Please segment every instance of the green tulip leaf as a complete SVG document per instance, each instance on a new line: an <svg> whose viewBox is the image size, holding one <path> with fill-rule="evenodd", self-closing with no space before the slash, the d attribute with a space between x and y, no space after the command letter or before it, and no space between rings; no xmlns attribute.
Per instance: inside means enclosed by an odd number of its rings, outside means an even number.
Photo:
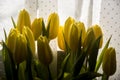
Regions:
<svg viewBox="0 0 120 80"><path fill-rule="evenodd" d="M99 77L103 75L102 74L94 72L86 72L84 73L79 75L72 79L73 80L91 80L95 78L95 77Z"/></svg>
<svg viewBox="0 0 120 80"><path fill-rule="evenodd" d="M65 50L66 54L70 53L70 49L65 38L65 35L63 31L63 35L65 44Z"/></svg>
<svg viewBox="0 0 120 80"><path fill-rule="evenodd" d="M19 64L18 75L19 80L26 80L25 77L25 73L26 65L26 61L23 62Z"/></svg>
<svg viewBox="0 0 120 80"><path fill-rule="evenodd" d="M73 70L73 77L77 76L80 72L84 62L86 55L87 57L87 52L83 51L82 52L80 56L79 56L74 65Z"/></svg>
<svg viewBox="0 0 120 80"><path fill-rule="evenodd" d="M32 80L44 80L42 79L41 79L37 77L36 77Z"/></svg>
<svg viewBox="0 0 120 80"><path fill-rule="evenodd" d="M25 72L26 80L33 80L32 73L32 68L31 68L33 56L32 58L32 52L28 44L27 46L28 54L26 62L26 72L25 70L26 74Z"/></svg>
<svg viewBox="0 0 120 80"><path fill-rule="evenodd" d="M99 38L98 36L98 40L97 38L93 43L91 47L93 47L91 49L91 53L89 55L89 69L92 73L94 70L96 65L98 53L99 48L100 40L102 36L100 36Z"/></svg>
<svg viewBox="0 0 120 80"><path fill-rule="evenodd" d="M96 73L100 67L101 64L103 59L104 54L106 51L108 47L112 36L108 39L108 40L103 49L101 53L100 54L100 55L96 64L95 71Z"/></svg>
<svg viewBox="0 0 120 80"><path fill-rule="evenodd" d="M81 55L81 51L82 39L82 31L81 31L78 43L78 47L77 56L75 57L79 58L77 57Z"/></svg>
<svg viewBox="0 0 120 80"><path fill-rule="evenodd" d="M10 51L4 42L3 43L3 50L2 54L4 61L3 59L5 70L7 80L14 80L18 79L16 70L14 61L13 60L11 51Z"/></svg>
<svg viewBox="0 0 120 80"><path fill-rule="evenodd" d="M16 25L14 20L12 16L11 18L14 28L16 28Z"/></svg>
<svg viewBox="0 0 120 80"><path fill-rule="evenodd" d="M49 76L49 75L48 71L47 66L46 66L41 63L40 64L40 60L39 62L36 58L36 60L34 60L34 71L36 72L36 76L41 79L44 80L48 80Z"/></svg>
<svg viewBox="0 0 120 80"><path fill-rule="evenodd" d="M42 23L42 35L45 36L46 34L46 30L45 25L43 20Z"/></svg>
<svg viewBox="0 0 120 80"><path fill-rule="evenodd" d="M64 73L64 77L63 80L71 80L72 79L72 75L69 73Z"/></svg>
<svg viewBox="0 0 120 80"><path fill-rule="evenodd" d="M7 30L3 29L4 30L5 42L7 40L7 36L6 31Z"/></svg>
<svg viewBox="0 0 120 80"><path fill-rule="evenodd" d="M47 30L46 33L47 38L49 38L49 37L50 25L51 19L48 24Z"/></svg>
<svg viewBox="0 0 120 80"><path fill-rule="evenodd" d="M68 61L70 54L71 53L67 54L67 55L64 59L61 66L61 70L59 75L58 76L58 80L61 80L63 78L65 70L66 65Z"/></svg>

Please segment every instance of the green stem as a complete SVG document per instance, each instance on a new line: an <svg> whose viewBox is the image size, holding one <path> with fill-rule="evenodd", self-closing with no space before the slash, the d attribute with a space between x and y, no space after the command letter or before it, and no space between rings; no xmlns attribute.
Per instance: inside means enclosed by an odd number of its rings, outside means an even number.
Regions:
<svg viewBox="0 0 120 80"><path fill-rule="evenodd" d="M73 65L76 61L78 56L76 52L77 51L71 51L71 53L72 63Z"/></svg>
<svg viewBox="0 0 120 80"><path fill-rule="evenodd" d="M102 77L102 80L108 80L109 78L109 76L104 74Z"/></svg>
<svg viewBox="0 0 120 80"><path fill-rule="evenodd" d="M52 80L52 77L49 66L48 65L48 70L49 76L49 80Z"/></svg>
<svg viewBox="0 0 120 80"><path fill-rule="evenodd" d="M69 68L71 73L72 71L72 70L76 61L76 53L73 51L71 51L70 55L70 59L69 60L70 66L68 66L72 68Z"/></svg>

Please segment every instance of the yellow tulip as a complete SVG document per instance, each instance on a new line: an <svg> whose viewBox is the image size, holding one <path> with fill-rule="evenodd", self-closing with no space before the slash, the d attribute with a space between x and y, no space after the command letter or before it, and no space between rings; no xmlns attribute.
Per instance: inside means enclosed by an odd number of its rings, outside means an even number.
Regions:
<svg viewBox="0 0 120 80"><path fill-rule="evenodd" d="M49 38L50 40L56 38L58 33L59 27L59 17L57 13L54 13L50 14L50 15L48 19L47 30L49 25Z"/></svg>
<svg viewBox="0 0 120 80"><path fill-rule="evenodd" d="M37 40L37 39L40 35L42 31L42 23L43 19L41 18L36 18L33 22L31 28L32 31L34 35L35 40Z"/></svg>
<svg viewBox="0 0 120 80"><path fill-rule="evenodd" d="M16 39L15 53L13 53L13 60L14 60L16 64L18 64L24 61L25 59L26 61L27 55L27 42L26 38L23 34L19 34Z"/></svg>
<svg viewBox="0 0 120 80"><path fill-rule="evenodd" d="M22 10L21 10L19 14L17 23L17 27L20 32L22 32L23 27L26 26L30 28L31 28L31 23L29 13L24 9Z"/></svg>
<svg viewBox="0 0 120 80"><path fill-rule="evenodd" d="M25 60L27 56L27 41L25 35L21 34L17 29L18 28L13 28L15 29L11 29L9 35L7 39L7 45L8 49L13 53L11 54L13 57L13 59L16 64L18 64Z"/></svg>
<svg viewBox="0 0 120 80"><path fill-rule="evenodd" d="M95 39L95 37L93 29L91 27L89 28L88 28L85 39L83 45L84 48L86 49L91 46L93 42ZM90 51L90 50L89 49L89 51Z"/></svg>
<svg viewBox="0 0 120 80"><path fill-rule="evenodd" d="M104 73L108 76L109 76L113 75L116 71L116 52L114 48L112 47L111 47L107 49L103 57L103 61L102 68Z"/></svg>
<svg viewBox="0 0 120 80"><path fill-rule="evenodd" d="M81 34L82 38L81 36L82 40L82 46L85 39L86 33L86 32L85 28L84 23L80 22L76 22L76 24L78 28L78 37L80 37L80 33L82 32L82 36Z"/></svg>
<svg viewBox="0 0 120 80"><path fill-rule="evenodd" d="M63 33L63 28L64 27L60 26L59 29L57 41L58 41L58 45L60 49L65 50L65 45Z"/></svg>
<svg viewBox="0 0 120 80"><path fill-rule="evenodd" d="M78 29L76 25L74 24L73 24L70 29L70 31L68 37L68 45L72 51L76 51L78 48L78 39L79 41L78 36Z"/></svg>
<svg viewBox="0 0 120 80"><path fill-rule="evenodd" d="M23 34L25 35L29 44L31 50L34 56L35 54L35 43L34 36L30 28L26 27L24 27L22 33Z"/></svg>
<svg viewBox="0 0 120 80"><path fill-rule="evenodd" d="M96 39L101 36L102 36L100 40L99 48L101 48L103 43L103 35L101 27L99 25L95 25L93 26L92 26L94 33Z"/></svg>
<svg viewBox="0 0 120 80"><path fill-rule="evenodd" d="M38 57L41 63L43 63L43 64L48 66L52 61L53 58L51 49L49 45L48 41L46 37L40 36L37 41L37 47L38 53Z"/></svg>
<svg viewBox="0 0 120 80"><path fill-rule="evenodd" d="M72 18L70 16L65 22L63 31L64 33L65 39L67 43L68 46L68 37L70 30L71 25L76 21Z"/></svg>
<svg viewBox="0 0 120 80"><path fill-rule="evenodd" d="M14 29L11 29L7 39L7 46L12 53L12 55L15 51L16 41L17 35L18 37L19 31L17 29L13 28Z"/></svg>

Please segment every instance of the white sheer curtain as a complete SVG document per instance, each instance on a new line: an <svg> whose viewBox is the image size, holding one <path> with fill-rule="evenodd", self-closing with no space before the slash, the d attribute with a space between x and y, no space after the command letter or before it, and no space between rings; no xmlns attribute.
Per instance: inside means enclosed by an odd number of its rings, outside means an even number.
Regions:
<svg viewBox="0 0 120 80"><path fill-rule="evenodd" d="M91 25L96 23L99 24L100 14L100 12L101 0L96 0L98 1L94 0L58 0L58 12L60 15L61 20L61 24L63 24L66 18L70 16L71 16L77 20L79 20L85 23L86 28L87 27L91 26Z"/></svg>
<svg viewBox="0 0 120 80"><path fill-rule="evenodd" d="M11 15L16 21L17 15L20 9L24 8L24 0L0 0L0 41L4 39L3 27L5 29L7 33L8 33L11 27L13 26L11 20Z"/></svg>
<svg viewBox="0 0 120 80"><path fill-rule="evenodd" d="M16 21L17 15L20 9L24 8L24 0L0 0L0 43L3 39L4 41L4 33L3 29L5 29L7 34L8 34L11 27L13 27L13 25L11 21L11 15ZM4 68L3 63L2 59L3 60L1 55L2 55L1 51L2 47L0 44L0 78L1 80L1 76L5 75L4 72Z"/></svg>

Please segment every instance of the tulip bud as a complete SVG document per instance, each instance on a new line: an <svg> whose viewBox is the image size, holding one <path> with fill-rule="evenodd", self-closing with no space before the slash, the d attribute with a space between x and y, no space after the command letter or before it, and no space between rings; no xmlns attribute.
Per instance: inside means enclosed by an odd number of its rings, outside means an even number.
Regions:
<svg viewBox="0 0 120 80"><path fill-rule="evenodd" d="M48 41L46 37L40 36L37 41L37 47L38 53L38 57L41 63L43 63L43 64L48 66L52 61L53 58L51 49L49 45Z"/></svg>
<svg viewBox="0 0 120 80"><path fill-rule="evenodd" d="M23 33L27 38L27 40L29 44L31 50L34 56L35 54L35 42L33 34L30 28L26 27L24 27L23 30L22 34Z"/></svg>
<svg viewBox="0 0 120 80"><path fill-rule="evenodd" d="M85 39L83 45L84 48L89 48L90 50L89 46L90 47L95 39L95 36L92 28L88 28Z"/></svg>
<svg viewBox="0 0 120 80"><path fill-rule="evenodd" d="M63 32L64 30L64 33L65 39L68 45L68 37L70 30L71 25L76 21L72 18L70 16L65 22Z"/></svg>
<svg viewBox="0 0 120 80"><path fill-rule="evenodd" d="M116 52L114 48L110 47L111 48L108 48L104 54L103 58L103 62L102 67L104 73L108 76L113 75L115 73L116 69Z"/></svg>
<svg viewBox="0 0 120 80"><path fill-rule="evenodd" d="M17 29L13 28L14 29L11 29L7 39L7 46L12 53L12 55L15 51L16 41L17 35L18 37L19 31Z"/></svg>
<svg viewBox="0 0 120 80"><path fill-rule="evenodd" d="M27 42L26 38L23 34L19 34L16 39L15 53L13 53L13 60L14 60L16 64L18 64L25 60L26 60L27 56Z"/></svg>
<svg viewBox="0 0 120 80"><path fill-rule="evenodd" d="M64 27L60 26L59 29L57 41L58 41L58 45L60 49L65 50L65 45L63 33L63 28Z"/></svg>
<svg viewBox="0 0 120 80"><path fill-rule="evenodd" d="M70 31L68 37L68 45L72 51L76 51L78 48L78 39L79 41L78 36L78 29L76 25L74 24L73 24L70 29Z"/></svg>
<svg viewBox="0 0 120 80"><path fill-rule="evenodd" d="M103 34L101 29L100 26L96 25L92 26L94 33L96 39L101 36L102 36L100 40L99 48L101 48L103 43Z"/></svg>
<svg viewBox="0 0 120 80"><path fill-rule="evenodd" d="M30 28L31 28L31 23L29 13L24 9L22 10L21 10L19 14L17 23L17 27L20 32L22 32L23 27L26 26Z"/></svg>
<svg viewBox="0 0 120 80"><path fill-rule="evenodd" d="M59 17L57 13L54 13L50 14L50 15L48 19L48 21L47 30L49 27L49 39L53 39L57 37L59 26Z"/></svg>
<svg viewBox="0 0 120 80"><path fill-rule="evenodd" d="M34 35L35 40L37 40L37 39L40 35L42 31L42 23L43 19L41 18L37 19L37 17L33 22L31 28L32 31Z"/></svg>
<svg viewBox="0 0 120 80"><path fill-rule="evenodd" d="M7 42L7 46L12 53L13 59L16 64L18 64L25 60L27 55L27 41L24 35L23 34L19 34L21 33L15 28L13 29L11 29L11 30L8 37Z"/></svg>
<svg viewBox="0 0 120 80"><path fill-rule="evenodd" d="M82 42L82 46L85 39L86 33L86 32L85 28L84 23L80 22L77 22L76 24L78 28L78 37L80 37L80 33L82 32L82 36L81 34L82 38L81 36Z"/></svg>

